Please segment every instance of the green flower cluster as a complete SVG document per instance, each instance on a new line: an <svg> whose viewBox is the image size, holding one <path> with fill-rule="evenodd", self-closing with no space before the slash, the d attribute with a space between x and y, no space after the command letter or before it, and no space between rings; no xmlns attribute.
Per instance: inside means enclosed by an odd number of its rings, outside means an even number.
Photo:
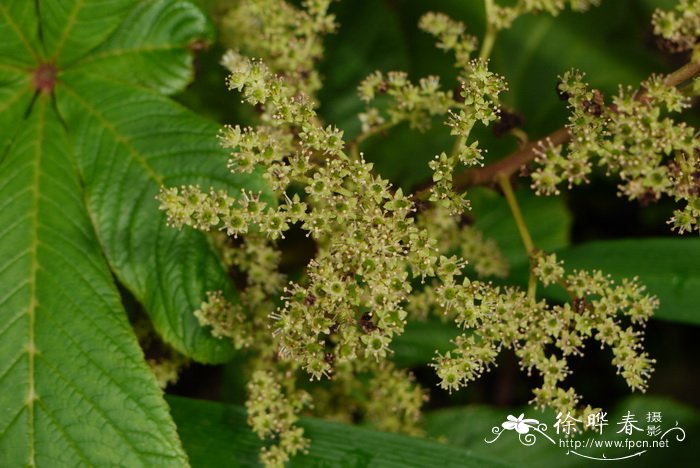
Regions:
<svg viewBox="0 0 700 468"><path fill-rule="evenodd" d="M389 125L394 125L405 121L409 123L411 128L423 131L430 127L432 116L445 114L452 107L456 105L451 92L441 91L439 77L431 76L420 79L417 86L409 81L405 72L390 71L385 75L378 71L366 77L358 87L358 92L360 99L369 104L380 96L386 96L390 102L386 106L383 113L378 107L368 107L366 111L360 114L360 119L367 132L374 132L378 127L385 128Z"/></svg>
<svg viewBox="0 0 700 468"><path fill-rule="evenodd" d="M489 17L489 21L496 30L508 29L516 19L524 14L545 12L556 16L568 6L575 11L584 11L591 7L599 4L601 0L517 0L516 4L505 6L501 6L494 0L489 0L489 4L491 11Z"/></svg>
<svg viewBox="0 0 700 468"><path fill-rule="evenodd" d="M679 112L689 106L689 100L675 87L667 85L661 76L654 75L644 82L639 89L622 88L607 106L603 94L583 83L583 74L572 70L563 75L558 86L559 93L567 99L571 113L568 127L573 139L565 148L546 144L540 147L537 162L540 167L532 174L532 186L540 194L557 194L559 184L566 182L570 186L585 183L595 164L603 166L608 174L617 174L621 181L619 185L620 194L631 200L654 201L665 195L686 203L684 208L675 211L670 223L681 233L698 229L700 220L700 144L694 128L684 123L677 123L666 114Z"/></svg>
<svg viewBox="0 0 700 468"><path fill-rule="evenodd" d="M428 33L436 37L437 41L436 46L441 50L454 52L456 61L455 64L457 68L463 69L468 67L472 53L477 50L478 41L476 37L465 34L465 25L461 22L452 19L446 15L441 13L429 12L422 16L419 22L419 28Z"/></svg>
<svg viewBox="0 0 700 468"><path fill-rule="evenodd" d="M272 71L283 76L288 85L297 92L312 98L321 86L321 81L315 64L323 55L323 36L336 30L335 17L327 12L332 0L304 0L299 8L284 0L241 0L227 4L227 10L222 14L221 27L223 42L251 57L263 58Z"/></svg>
<svg viewBox="0 0 700 468"><path fill-rule="evenodd" d="M303 188L303 201L299 194L289 197L282 183L274 186L283 202L277 207L262 202L257 194L243 193L239 198L220 192L205 193L196 187L165 188L160 197L163 208L167 210L172 225L180 227L186 224L204 230L221 229L231 236L245 235L245 246L252 235L275 239L280 237L296 222L316 240L321 251L308 267L304 284L292 283L285 290L283 306L272 314L276 350L288 362L294 362L318 379L350 364L355 368L362 368L361 361L377 361L385 357L392 337L403 330L406 312L400 307L411 290L409 271L416 275L431 275L437 257L427 236L417 228L412 218L413 204L400 190L393 191L386 181L372 173L372 166L361 159L350 159L334 148L333 135L315 123L315 112L303 101L289 98L282 79L273 75L258 62L244 60L239 56L230 56L229 64L237 64L230 81L240 83L245 96L256 104L261 104L272 117L269 124L251 129L230 128L223 132L222 143L232 149L231 169L263 165L271 177L283 173L290 184ZM224 305L216 294L196 313L203 323L211 326L217 335L231 336L239 346L250 345L250 326L240 324L242 311L235 305ZM253 264L243 255L229 254L236 264L247 264L248 280ZM274 144L270 135L287 131L288 136ZM413 416L420 407L419 402L404 412ZM249 92L247 85L262 88L264 92ZM254 159L254 164L238 164L239 159ZM392 385L398 385L396 374L392 374ZM258 80L261 75L267 80L263 86ZM260 258L261 246L254 248Z"/></svg>
<svg viewBox="0 0 700 468"><path fill-rule="evenodd" d="M277 299L284 285L285 277L278 272L281 255L269 239L259 233L249 233L242 239L231 239L218 232L213 238L224 262L230 269L238 287L238 301L234 303L227 301L221 291L210 292L207 299L195 313L200 325L210 327L212 336L231 339L237 349L246 348L254 352L247 363L249 376L247 408L249 415L249 424L262 440L271 439L261 454L261 461L267 466L283 466L290 456L307 447L309 441L303 437L303 428L294 425L302 408L311 408L310 395L295 388L295 372L298 366L291 362L278 362L274 336L270 333L269 316L277 309Z"/></svg>
<svg viewBox="0 0 700 468"><path fill-rule="evenodd" d="M284 284L285 278L278 270L281 253L272 245L270 240L260 235L248 234L244 240L234 244L224 236L218 233L215 240L225 264L233 270L234 276L245 281L239 281L239 301L235 303L228 302L221 291L209 291L207 300L194 313L201 325L210 327L213 336L218 338L229 337L237 349L253 347L268 354L273 353L273 344L268 329L269 315L276 310L275 298L279 296Z"/></svg>
<svg viewBox="0 0 700 468"><path fill-rule="evenodd" d="M226 83L259 112L259 123L253 127L226 126L219 135L221 145L230 150L229 171L238 172L262 171L277 200L246 191L235 194L192 186L163 188L158 198L171 226L210 231L240 290L238 303L227 303L222 292L212 292L194 315L215 335L251 351L248 409L250 425L261 438L274 441L261 455L266 465L278 466L308 445L296 420L303 409L311 410L309 395L295 388L298 374L331 379L335 385L313 389L317 410L332 416L341 401L345 418L351 410L383 429L417 434L420 408L427 396L409 373L394 367L390 360L392 340L403 332L407 319L424 319L431 314L454 321L463 331L451 352L438 355L433 363L444 389L455 390L476 379L493 364L502 349L513 349L528 373L535 369L543 380L533 402L571 411L580 400L575 391L560 386L569 372L567 358L582 353L585 341L591 338L613 349L613 363L632 388L643 390L653 363L641 349L641 327L658 304L635 280L618 284L598 272L566 272L555 257L537 253L532 257L533 273L542 283L563 285L573 299L565 305L549 305L518 289L500 287L468 277L467 261L478 277L506 276L508 267L495 242L464 221L465 197L453 190L453 174L458 168L481 165L482 155L477 142L467 141L476 122L488 125L499 118L499 95L507 88L503 79L489 70L485 58L471 58L478 44L461 23L434 12L420 19L420 27L438 38L438 48L455 53L459 84L457 91L442 91L437 77L429 76L413 84L404 72L372 73L357 88L367 108L359 115L363 132L347 145L342 130L323 124L316 112L315 93L321 85L314 64L322 55L321 36L333 30L335 24L326 0L308 0L299 9L281 0L241 0L228 11L226 22L239 51L228 51L221 62L231 72ZM456 139L452 152L439 154L430 164L433 174L428 207L378 175L357 149L361 140L404 121L417 130L427 129L434 116L443 116ZM577 116L571 131L614 138L608 127L610 119L594 115L599 96L571 76L562 85ZM279 272L280 254L275 244L292 228L301 228L318 248L299 279L288 283ZM561 180L583 181L590 170L588 159L565 158L553 148L542 148L544 168L533 177L540 192L554 191ZM632 114L638 102L650 107L660 102L670 111L682 107L685 101L653 79L645 86L645 99L620 97L615 115ZM534 11L556 13L568 5L581 10L596 1L524 0L506 8L487 0L490 19ZM586 156L601 138L577 139L571 146L587 144ZM677 130L670 145L675 149L686 130ZM641 178L624 166L625 181ZM653 124L649 118L638 124L674 128L668 123Z"/></svg>
<svg viewBox="0 0 700 468"><path fill-rule="evenodd" d="M297 426L298 414L302 409L311 405L311 399L309 394L303 391L296 391L284 389L284 375L280 376L272 372L256 371L252 376L247 386L249 395L246 405L248 416L248 423L256 434L262 439L273 439L275 443L263 448L261 455L261 461L268 467L283 467L290 457L308 447L310 441L303 437L303 429Z"/></svg>
<svg viewBox="0 0 700 468"><path fill-rule="evenodd" d="M418 436L423 434L417 423L422 419L421 408L427 397L427 393L416 383L412 374L396 369L390 362L386 362L377 367L369 386L370 389L365 410L370 421L374 423L380 430L405 433Z"/></svg>
<svg viewBox="0 0 700 468"><path fill-rule="evenodd" d="M696 0L680 0L673 10L667 11L657 9L654 14L652 21L654 28L654 33L661 37L665 40L664 44L665 48L669 49L673 52L680 52L693 51L693 61L700 61L700 1Z"/></svg>
<svg viewBox="0 0 700 468"><path fill-rule="evenodd" d="M645 288L634 280L624 280L619 284L600 272L574 271L566 275L562 265L555 256L538 253L535 262L535 275L545 284L557 283L566 289L572 298L571 302L563 305L550 305L543 301L533 302L524 292L511 288L499 288L483 282L464 280L460 283L444 278L444 284L435 291L441 306L466 332L454 340L455 348L444 354L438 354L433 364L441 381L439 386L450 391L458 389L478 378L493 365L501 349L512 349L520 360L520 366L530 374L534 370L543 378L543 384L534 391L533 403L539 407L551 407L564 412L575 411L580 399L573 388L564 389L560 384L570 373L568 358L582 354L587 339L593 339L613 350L613 364L632 389L644 391L654 363L642 349L642 332L636 328L643 326L658 306L658 299L645 293Z"/></svg>
<svg viewBox="0 0 700 468"><path fill-rule="evenodd" d="M372 172L372 165L359 158L345 156L342 133L331 127L321 126L309 101L289 87L283 76L276 75L262 62L229 51L223 61L230 71L229 86L240 91L246 101L263 109L263 124L255 128L228 127L221 134L222 144L233 151L229 167L235 171L252 171L255 166L264 166L266 176L283 202L278 207L268 206L258 195L244 192L239 198L222 192L205 193L195 186L163 189L160 199L173 227L189 225L202 230L221 229L232 237L258 232L272 240L282 237L292 224L298 223L319 245L319 254L308 266L306 284L292 283L286 288L283 306L273 316L281 355L300 364L314 378L331 375L334 365L357 360L385 358L392 338L403 331L407 312L402 307L412 289L411 277L433 276L440 265L432 239L415 225L413 217L414 207L411 199ZM492 75L481 64L473 63L471 84L464 86L465 103L460 113L463 119L491 119L495 117L489 98L499 86L489 85ZM386 85L398 93L407 92L408 86L401 74L391 74L391 84ZM306 197L287 195L290 184L302 186ZM483 85L477 96L466 95L477 83Z"/></svg>
<svg viewBox="0 0 700 468"><path fill-rule="evenodd" d="M429 200L444 206L453 214L461 214L469 205L463 194L456 193L452 188L454 168L481 165L483 157L477 141L467 144L472 128L478 121L485 125L498 120L500 108L498 96L508 88L503 78L489 71L487 61L482 59L472 59L471 54L476 50L477 40L473 36L465 35L465 26L442 13L426 13L420 20L419 27L437 38L437 48L455 53L455 65L459 70L459 89L451 92L438 91L438 79L434 76L420 81L422 90L427 79L430 84L430 93L423 93L423 106L414 96L415 92L391 93L391 80L383 81L381 75L373 75L360 86L360 97L369 103L383 89L394 99L388 110L390 115L389 123L394 124L408 119L412 126L421 129L428 126L432 115L448 115L446 123L457 140L452 152L438 154L429 164L433 172L433 183L431 187ZM416 123L410 119L413 115L421 119ZM374 107L367 112L380 113ZM407 89L417 88L409 83ZM395 110L404 110L403 114Z"/></svg>

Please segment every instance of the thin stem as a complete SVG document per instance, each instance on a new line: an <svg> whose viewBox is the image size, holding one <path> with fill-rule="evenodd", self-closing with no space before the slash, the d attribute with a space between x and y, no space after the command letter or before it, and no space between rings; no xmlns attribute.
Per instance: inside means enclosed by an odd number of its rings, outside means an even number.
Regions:
<svg viewBox="0 0 700 468"><path fill-rule="evenodd" d="M667 86L676 86L700 74L700 62L690 62L685 65L677 70L668 75L664 81Z"/></svg>
<svg viewBox="0 0 700 468"><path fill-rule="evenodd" d="M526 251L529 260L531 263L535 248L515 195L509 177L503 173L497 174L497 180L502 190L507 201ZM535 276L531 265L528 283L528 297L531 301L535 300L536 294L537 280Z"/></svg>
<svg viewBox="0 0 700 468"><path fill-rule="evenodd" d="M355 160L359 160L359 154L358 145L354 145L350 146L350 155L351 159Z"/></svg>
<svg viewBox="0 0 700 468"><path fill-rule="evenodd" d="M480 185L487 184L494 181L498 174L504 174L510 176L517 172L519 169L534 159L536 155L536 149L543 144L558 146L566 143L570 140L571 136L567 128L563 127L542 138L532 142L528 142L519 149L508 156L493 163L480 168L471 169L460 173L455 176L453 185L455 190L460 191L471 185Z"/></svg>
<svg viewBox="0 0 700 468"><path fill-rule="evenodd" d="M509 177L503 174L499 174L498 179L499 185L503 192L513 216L520 235L528 255L532 254L535 248L532 239L528 230L518 203L513 190Z"/></svg>
<svg viewBox="0 0 700 468"><path fill-rule="evenodd" d="M484 0L486 23L486 32L483 39L479 57L480 59L485 60L490 56L495 42L498 31L495 27L492 20L494 4L494 0Z"/></svg>
<svg viewBox="0 0 700 468"><path fill-rule="evenodd" d="M466 144L470 131L471 133L471 128L464 134L459 136L455 141L452 148L450 155L451 158L454 159L458 157L460 153L461 149Z"/></svg>

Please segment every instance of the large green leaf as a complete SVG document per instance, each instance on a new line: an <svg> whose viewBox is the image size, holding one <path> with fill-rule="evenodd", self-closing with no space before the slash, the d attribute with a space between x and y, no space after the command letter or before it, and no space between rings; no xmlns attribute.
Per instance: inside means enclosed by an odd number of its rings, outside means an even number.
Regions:
<svg viewBox="0 0 700 468"><path fill-rule="evenodd" d="M192 79L192 69L189 58L190 54L189 47L211 35L211 30L203 13L183 2L143 2L133 9L109 38L89 54L71 67L72 71L83 73L89 72L135 84L143 85L163 93L171 93L183 88Z"/></svg>
<svg viewBox="0 0 700 468"><path fill-rule="evenodd" d="M73 130L72 135L78 163L84 178L88 209L108 259L118 277L143 304L153 320L156 330L179 350L202 362L220 362L229 358L231 350L228 342L213 339L208 330L199 326L193 312L203 300L203 291L227 289L229 282L213 249L202 234L190 229L180 232L167 227L164 215L159 213L155 197L161 185L176 186L186 183L234 187L263 188L256 176L231 176L225 169L226 158L216 143L216 125L199 120L176 104L163 97L136 87L123 85L100 76L87 76L80 73L65 72L57 102L63 116Z"/></svg>
<svg viewBox="0 0 700 468"><path fill-rule="evenodd" d="M185 459L154 378L150 375L121 306L106 263L100 252L83 204L78 177L64 129L51 107L47 96L41 96L1 162L0 259L0 389L0 466L105 464L140 465L182 465Z"/></svg>
<svg viewBox="0 0 700 468"><path fill-rule="evenodd" d="M163 337L179 351L204 362L222 362L233 354L232 346L199 327L191 313L200 305L208 289L228 289L227 274L205 235L190 231L180 235L166 226L155 199L160 184L202 183L234 191L240 188L262 189L258 176L234 177L225 168L226 155L215 143L216 125L204 121L161 95L181 89L191 77L189 45L210 33L199 11L187 2L160 0L87 0L39 2L11 0L0 5L0 305L0 466L45 464L153 466L186 464L185 456L159 390L144 361L114 285L114 276L141 302Z"/></svg>
<svg viewBox="0 0 700 468"><path fill-rule="evenodd" d="M21 125L22 121L22 117L32 99L33 93L30 87L30 78L23 73L12 70L4 70L0 69L0 155L4 153L4 149L9 145L15 136L17 127Z"/></svg>
<svg viewBox="0 0 700 468"><path fill-rule="evenodd" d="M137 4L137 0L62 0L60 1L40 1L36 2L37 15L40 21L41 41L40 47L43 56L63 67L84 56L92 49L101 43L120 25L120 21L131 8ZM22 0L10 0L16 2L32 3Z"/></svg>
<svg viewBox="0 0 700 468"><path fill-rule="evenodd" d="M488 467L515 466L497 461L499 457L483 457L474 455L472 451L438 444L431 441L325 421L305 418L301 423L312 442L308 453L295 456L289 463L290 467L333 466L360 468L365 467L428 467L432 466L455 467ZM193 467L230 466L256 466L261 445L260 441L247 425L245 411L242 407L170 396L168 398L180 435Z"/></svg>
<svg viewBox="0 0 700 468"><path fill-rule="evenodd" d="M500 460L513 463L523 467L587 467L599 462L581 458L569 453L567 449L554 446L541 436L531 447L523 445L514 431L505 431L495 443L488 444L483 439L493 439L492 428L501 426L508 414L517 415L524 413L526 418L533 418L545 423L549 426L548 434L553 435L552 425L556 419L556 414L551 411L542 413L530 408L498 408L482 406L470 406L433 411L426 415L427 432L430 436L443 438L453 445L470 449L476 454L486 457L495 456ZM636 426L647 427L647 416L649 412L661 412L661 425L665 430L677 424L686 432L685 442L677 441L673 433L667 436L669 443L667 448L650 448L643 455L630 460L614 462L615 466L661 466L672 462L685 467L695 456L697 450L693 442L700 433L700 413L695 409L664 398L635 396L624 400L612 408L603 408L607 413L608 426L604 427L603 440L621 441L628 437L625 433L617 433L621 426L616 425L628 411L635 415L637 422ZM620 448L594 449L579 449L582 454L603 458L603 453L609 458L635 453ZM636 432L634 439L645 440L641 433ZM588 437L594 437L590 432L580 437L585 442Z"/></svg>

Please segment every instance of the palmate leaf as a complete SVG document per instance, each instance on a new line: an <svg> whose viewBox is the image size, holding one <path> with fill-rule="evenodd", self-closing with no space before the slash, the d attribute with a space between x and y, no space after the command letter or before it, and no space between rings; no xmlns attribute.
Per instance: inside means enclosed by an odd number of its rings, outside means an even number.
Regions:
<svg viewBox="0 0 700 468"><path fill-rule="evenodd" d="M181 89L191 80L192 69L189 58L191 54L189 48L198 45L197 40L209 39L209 30L205 16L201 11L183 3L176 3L169 5L159 2L142 2L130 11L128 15L110 37L90 53L71 66L73 72L96 74L134 84L146 86L162 93L172 93Z"/></svg>
<svg viewBox="0 0 700 468"><path fill-rule="evenodd" d="M77 172L71 159L66 133L45 95L38 99L0 165L2 206L0 242L0 389L0 466L36 465L123 464L131 466L161 464L179 465L185 462L172 423L153 379L150 375L121 306L106 263L99 250L83 204Z"/></svg>
<svg viewBox="0 0 700 468"><path fill-rule="evenodd" d="M176 349L202 362L221 362L233 355L231 344L215 339L199 326L191 313L204 301L206 289L227 289L227 275L207 237L191 230L180 235L167 227L155 199L159 186L193 183L223 187L232 192L244 187L256 191L263 187L258 176L234 177L225 170L225 158L214 137L218 126L204 121L162 95L181 89L191 78L190 46L206 38L209 32L201 13L188 2L159 0L109 0L43 1L11 0L0 3L0 285L0 465L109 465L136 466L185 465L186 459L160 391L147 368L114 285L114 276L142 303L160 334Z"/></svg>

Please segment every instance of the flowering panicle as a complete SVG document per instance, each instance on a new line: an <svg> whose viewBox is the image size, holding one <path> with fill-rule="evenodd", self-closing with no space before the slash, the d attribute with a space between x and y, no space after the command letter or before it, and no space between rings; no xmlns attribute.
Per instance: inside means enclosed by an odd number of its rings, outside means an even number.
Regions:
<svg viewBox="0 0 700 468"><path fill-rule="evenodd" d="M262 439L273 439L275 443L262 449L261 460L267 467L283 467L290 457L307 448L309 444L309 440L303 437L303 428L296 426L298 419L297 414L303 409L311 405L311 399L309 394L303 391L283 387L283 382L275 373L260 370L254 372L247 386L249 395L246 405L248 416L248 423L256 434Z"/></svg>
<svg viewBox="0 0 700 468"><path fill-rule="evenodd" d="M492 365L501 349L512 348L520 360L521 367L530 373L534 368L544 380L542 386L535 390L533 403L541 407L552 407L561 411L570 411L576 408L579 398L573 388L564 389L560 385L570 373L567 357L582 354L586 339L592 338L613 351L613 364L632 389L644 391L654 363L642 349L642 331L635 328L642 327L658 306L658 299L645 293L645 288L634 279L617 283L600 272L574 271L566 275L562 263L553 255L546 255L540 252L536 254L534 273L543 284L559 283L574 297L570 303L555 305L531 301L524 292L511 288L504 289L480 282L453 283L448 292L444 286L436 291L439 302L453 310L452 315L459 326L469 330L454 341L455 347L452 351L437 355L434 364L443 388L454 391L477 378Z"/></svg>
<svg viewBox="0 0 700 468"><path fill-rule="evenodd" d="M450 51L454 52L456 59L456 66L459 68L466 68L470 59L472 53L476 51L478 42L476 37L465 34L465 25L461 22L454 20L442 13L429 12L422 16L419 22L419 28L437 38L437 47L445 51Z"/></svg>
<svg viewBox="0 0 700 468"><path fill-rule="evenodd" d="M334 364L358 358L379 359L385 357L392 337L403 330L406 312L401 307L411 289L410 276L431 274L435 257L431 243L412 223L413 203L399 190L394 191L388 182L372 173L372 165L361 159L348 159L343 152L342 133L317 124L314 110L304 101L291 96L282 78L272 74L264 64L229 52L226 62L231 69L230 86L240 90L250 103L264 106L271 128L249 129L230 128L224 131L222 142L233 151L230 167L236 171L239 157L261 165L264 158L267 175L284 174L288 181L303 185L305 197L287 195L283 182L273 186L283 201L279 206L269 205L257 195L246 192L237 197L220 192L205 193L195 186L164 189L160 196L162 207L169 214L169 222L176 227L188 225L204 230L218 229L235 236L257 232L271 239L280 238L294 223L299 225L319 244L319 255L308 266L306 284L292 283L285 290L283 306L272 315L281 355L297 362L315 378L330 375ZM293 137L276 145L269 142L271 133L288 130Z"/></svg>
<svg viewBox="0 0 700 468"><path fill-rule="evenodd" d="M432 116L445 114L449 108L455 105L451 92L441 90L439 78L435 76L430 76L420 79L418 85L413 84L408 78L405 72L392 71L385 74L377 71L364 79L358 88L359 97L368 104L373 103L377 98L385 96L388 100L384 114L376 107L370 107L359 117L369 132L386 124L395 125L401 122L408 122L412 128L423 131L430 127Z"/></svg>
<svg viewBox="0 0 700 468"><path fill-rule="evenodd" d="M279 347L270 331L269 316L277 309L277 299L284 285L285 277L279 273L280 253L274 246L274 242L259 233L248 233L245 238L234 241L221 234L213 235L215 245L219 250L225 265L229 268L239 287L237 302L228 302L221 291L210 292L207 299L194 314L202 326L210 327L214 337L231 339L236 349L247 348L254 350L258 354L246 364L251 375L247 388L248 396L246 406L248 413L248 422L262 440L272 439L273 443L262 450L261 461L268 467L281 467L292 455L308 447L308 440L303 437L303 429L295 424L301 411L311 407L309 395L302 391L295 390L293 375L298 366L294 363L282 363L273 358Z"/></svg>
<svg viewBox="0 0 700 468"><path fill-rule="evenodd" d="M643 82L640 89L622 88L607 106L602 93L586 86L581 73L572 70L563 76L558 86L559 93L568 100L571 111L569 130L572 135L571 143L564 149L546 145L541 147L536 161L540 166L532 175L532 186L539 194L556 194L560 183L567 182L569 186L585 183L595 164L603 166L609 174L617 174L621 181L619 185L620 194L631 200L636 199L645 202L657 200L664 194L686 203L684 208L675 211L670 223L680 232L696 230L700 221L700 145L695 129L684 123L676 122L666 115L679 112L689 106L688 100L675 87L666 85L662 77L655 75Z"/></svg>
<svg viewBox="0 0 700 468"><path fill-rule="evenodd" d="M476 47L476 39L464 34L464 25L440 13L427 13L420 20L420 27L438 38L437 47L447 51L455 51L456 64L459 69L459 91L441 91L438 77L431 76L421 79L418 85L413 84L404 72L389 72L386 76L379 71L369 75L358 87L359 97L372 106L359 115L362 125L361 139L378 131L405 121L413 128L424 130L430 127L433 115L447 115L446 125L450 127L452 135L458 136L458 141L451 154L443 153L437 156L429 163L433 173L433 182L429 200L449 208L452 213L459 214L470 207L462 195L455 193L452 187L453 174L456 167L479 165L483 158L477 142L466 144L472 128L478 122L487 125L498 119L499 110L498 95L507 89L503 78L489 71L486 60L469 58Z"/></svg>
<svg viewBox="0 0 700 468"><path fill-rule="evenodd" d="M404 433L419 436L423 433L418 424L422 420L421 408L427 397L426 392L416 383L413 375L409 372L398 370L388 362L382 364L374 373L373 377L369 384L369 393L365 411L371 421L373 421L380 430Z"/></svg>
<svg viewBox="0 0 700 468"><path fill-rule="evenodd" d="M199 309L194 312L195 317L197 318L201 326L206 326L211 327L211 335L217 338L228 337L232 338L234 334L240 326L245 324L245 321L241 314L240 308L236 307L225 299L222 292L218 291L212 291L207 294L207 300L201 304ZM243 347L247 345L247 341L237 342L237 348Z"/></svg>
<svg viewBox="0 0 700 468"><path fill-rule="evenodd" d="M542 283L563 285L574 299L565 305L548 305L516 288L499 287L467 277L467 261L479 277L506 275L508 267L495 242L465 222L466 198L452 189L455 169L482 164L482 150L468 138L475 124L487 125L499 119L499 95L507 89L504 79L489 71L486 60L471 58L477 40L465 34L463 25L433 12L421 18L421 27L437 37L439 48L454 52L459 73L459 91L441 91L439 80L431 76L412 83L403 72L373 73L359 85L359 95L369 106L360 116L363 132L347 146L341 129L321 123L314 95L320 84L314 64L322 55L320 37L335 28L326 0L307 0L300 9L280 0L241 0L229 11L226 21L241 52L228 51L221 62L231 72L226 83L259 111L259 124L252 127L226 126L219 135L221 145L231 151L227 167L234 172L262 172L270 191L233 193L191 186L162 188L158 198L171 226L210 232L240 291L236 302L226 302L223 292L212 292L194 315L217 337L231 339L236 347L251 349L248 420L259 437L276 441L261 456L266 465L279 466L308 445L296 423L299 412L310 407L310 396L294 388L297 374L333 379L336 387L316 390L320 407L330 410L340 401L381 428L418 434L419 410L426 396L411 376L390 363L392 340L403 332L407 320L434 314L454 321L463 332L450 352L437 355L433 364L445 390L459 389L491 368L502 348L513 349L527 371L536 370L544 380L534 397L537 404L571 409L579 400L574 390L560 387L569 372L567 357L580 353L589 337L613 349L613 363L632 388L643 390L653 363L641 349L641 329L658 302L633 280L617 283L597 272L566 272L555 256L536 252L532 258L533 272ZM542 148L542 169L532 177L538 192L553 192L562 180L581 184L591 169L590 156L597 152L610 170L620 173L630 194L637 194L634 183L656 179L645 170L640 147L628 157L617 151L648 130L658 139L670 129L676 133L647 143L660 155L653 167L662 167L671 185L659 181L659 191L688 194L697 169L689 155L688 129L656 118L641 119L628 130L575 75L567 76L560 89L568 95L573 112L572 130L577 136L567 157L553 148ZM433 174L429 207L418 210L416 199L377 174L356 147L362 140L402 121L421 131L442 114L457 141L452 152L439 154L430 164ZM315 243L316 253L297 280L289 282L279 272L278 242L290 229L300 229ZM657 79L645 83L644 100L622 93L616 102L616 115L637 118L637 104L676 111L686 102ZM557 11L569 5L578 10L597 2L581 0L524 0L496 12ZM672 151L678 152L674 168L661 160ZM252 60L245 53L261 56Z"/></svg>
<svg viewBox="0 0 700 468"><path fill-rule="evenodd" d="M448 210L451 215L458 215L470 208L469 202L464 195L453 190L453 174L456 163L455 158L448 156L444 151L440 155L436 155L433 160L428 163L433 172L432 181L433 183L430 189L430 195L429 200Z"/></svg>
<svg viewBox="0 0 700 468"><path fill-rule="evenodd" d="M446 123L450 128L450 134L457 137L454 149L449 155L443 153L430 163L434 172L433 183L429 200L446 206L452 214L459 214L469 207L468 203L457 193L453 189L453 169L461 165L466 167L483 165L482 150L478 148L478 141L467 143L472 129L477 122L487 125L498 120L500 109L497 96L508 88L504 79L488 70L487 61L476 59L468 62L464 67L460 77L461 86L459 103L449 111L449 116Z"/></svg>
<svg viewBox="0 0 700 468"><path fill-rule="evenodd" d="M224 44L228 45L233 49L238 49L248 56L262 58L273 72L281 75L295 93L302 93L311 99L321 86L321 80L315 65L323 56L323 38L326 34L334 32L336 28L335 18L328 10L332 0L304 0L301 9L284 0L243 0L234 2L223 15L221 26Z"/></svg>
<svg viewBox="0 0 700 468"><path fill-rule="evenodd" d="M230 338L237 349L255 346L259 350L274 351L274 344L269 332L269 315L276 310L276 299L284 288L285 277L278 270L281 254L270 240L258 234L250 233L244 239L234 244L223 235L216 235L214 239L225 264L240 281L237 302L228 302L221 291L208 292L208 298L195 313L200 325L210 327L213 336L219 338Z"/></svg>

